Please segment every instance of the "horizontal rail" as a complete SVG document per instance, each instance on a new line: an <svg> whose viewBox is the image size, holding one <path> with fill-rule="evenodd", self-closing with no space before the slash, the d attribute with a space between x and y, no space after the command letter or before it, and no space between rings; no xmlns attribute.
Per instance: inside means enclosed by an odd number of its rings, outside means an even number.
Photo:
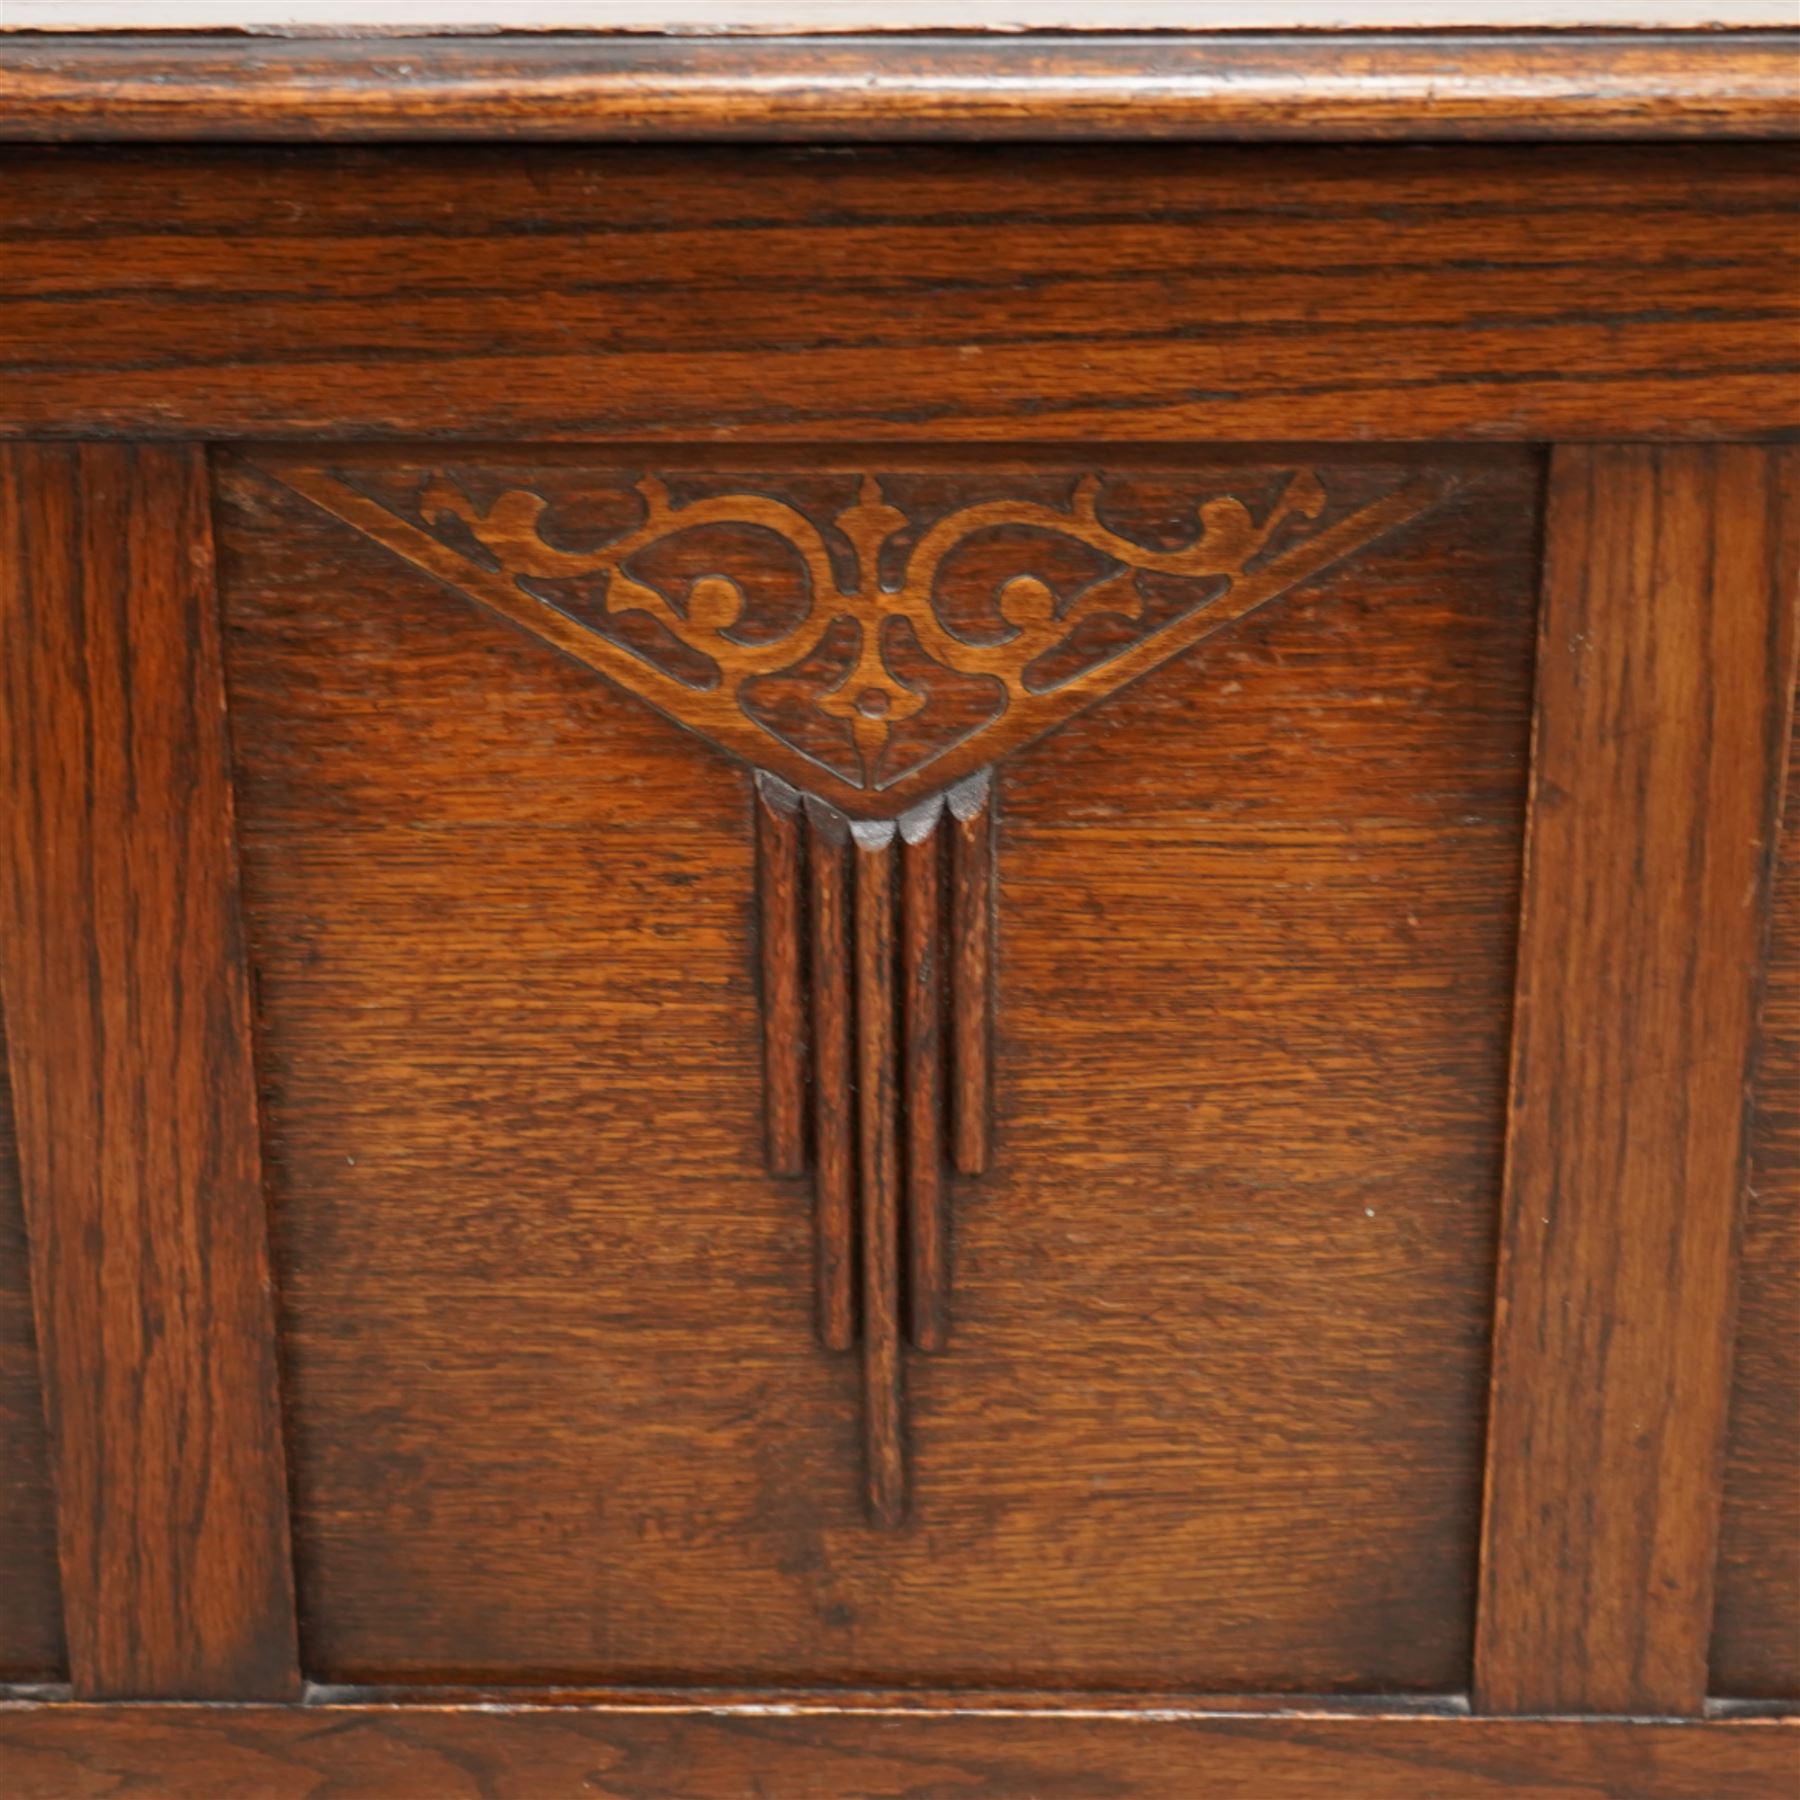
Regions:
<svg viewBox="0 0 1800 1800"><path fill-rule="evenodd" d="M509 140L1066 138L1341 139L1749 138L1800 135L1796 32L1635 32L1076 34L709 38L549 34L420 38L284 39L122 34L0 37L0 137L21 140L336 140L505 138Z"/></svg>

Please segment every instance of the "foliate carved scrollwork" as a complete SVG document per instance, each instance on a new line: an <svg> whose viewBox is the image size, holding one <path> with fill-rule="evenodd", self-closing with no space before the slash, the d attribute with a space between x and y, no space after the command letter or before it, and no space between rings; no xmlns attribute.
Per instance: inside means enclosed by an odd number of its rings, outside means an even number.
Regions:
<svg viewBox="0 0 1800 1800"><path fill-rule="evenodd" d="M287 483L413 561L615 680L721 747L858 817L891 816L948 787L1357 548L1438 497L1430 478L1396 484L1362 504L1344 504L1314 468L1247 469L1230 490L1175 491L1152 516L1120 500L1131 483L1090 471L996 497L987 483L899 506L900 478L860 474L840 502L794 495L801 478L677 487L673 475L608 472L592 491L567 481L509 485L438 467L386 482L349 459L341 468L283 467Z"/></svg>
<svg viewBox="0 0 1800 1800"><path fill-rule="evenodd" d="M888 640L902 621L923 653L943 669L997 684L992 721L1075 678L1045 665L1083 623L1105 613L1136 623L1146 607L1135 577L1147 571L1189 580L1238 579L1290 518L1315 519L1325 499L1312 471L1298 470L1259 524L1241 500L1228 496L1203 500L1195 510L1191 542L1171 551L1140 543L1108 527L1099 516L1100 478L1081 475L1066 508L1003 499L959 508L934 522L907 548L897 580L885 584L879 571L882 546L913 526L907 515L884 500L879 479L865 474L855 501L831 522L852 551L854 575L845 583L822 528L786 500L741 492L677 504L660 478L646 474L635 484L644 506L642 524L593 552L558 549L542 533L546 499L533 491L507 491L484 510L441 475L425 488L418 503L425 517L455 519L510 575L556 581L603 577L606 613L642 612L705 661L709 678L685 684L745 710L745 687L759 678L800 672L835 627L848 626L854 646L841 668L813 675L811 702L821 713L849 724L856 752L855 786L880 792L911 771L888 756L895 725L924 711L929 694L894 669ZM728 570L683 573L675 593L631 573L634 555L710 526L759 528L785 541L806 572L810 605L790 629L767 641L744 636L750 597ZM1089 546L1114 566L1065 600L1039 575L1023 571L1000 580L993 605L1004 632L991 641L972 640L947 627L937 608L936 582L945 559L976 535L1004 529L1037 533ZM646 654L646 664L672 680L685 677Z"/></svg>
<svg viewBox="0 0 1800 1800"><path fill-rule="evenodd" d="M1311 468L1240 467L1210 478L947 474L685 474L583 469L560 459L520 481L481 463L428 467L367 453L330 464L275 458L272 471L312 502L753 767L768 1165L776 1174L813 1177L817 1332L827 1349L860 1353L867 1516L890 1527L907 1516L906 1354L945 1350L952 1329L950 1186L989 1166L994 907L994 762L1437 503L1452 477L1361 471L1341 480Z"/></svg>

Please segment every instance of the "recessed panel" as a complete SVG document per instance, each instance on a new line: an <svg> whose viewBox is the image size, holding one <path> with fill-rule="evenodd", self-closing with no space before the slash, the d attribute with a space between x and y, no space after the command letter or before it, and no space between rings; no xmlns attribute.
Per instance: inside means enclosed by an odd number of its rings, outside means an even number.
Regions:
<svg viewBox="0 0 1800 1800"><path fill-rule="evenodd" d="M220 560L285 1351L307 1672L324 1679L894 1682L1436 1692L1466 1685L1530 692L1538 466L1530 456L1052 460L593 452L260 454L221 464ZM837 1326L822 1312L834 1072L841 1072L850 1276ZM840 978L849 1001L842 1042L818 1001ZM944 1226L938 1273L916 1251L928 1216ZM942 1321L917 1305L925 1278L942 1279Z"/></svg>

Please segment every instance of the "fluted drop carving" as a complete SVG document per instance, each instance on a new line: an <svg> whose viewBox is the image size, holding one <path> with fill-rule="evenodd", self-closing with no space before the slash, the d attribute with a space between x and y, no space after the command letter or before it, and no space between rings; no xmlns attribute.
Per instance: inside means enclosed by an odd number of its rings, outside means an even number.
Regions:
<svg viewBox="0 0 1800 1800"><path fill-rule="evenodd" d="M866 1502L872 1521L893 1526L905 1516L908 1486L905 1416L905 1352L939 1352L949 1343L952 1293L951 1143L987 1141L986 1123L973 1112L989 1103L990 920L974 929L970 909L991 907L991 777L985 772L893 820L854 820L766 772L756 778L770 1169L784 1175L808 1167L812 1176L816 1322L826 1349L861 1353ZM794 1087L799 1071L810 1088L810 1136L797 1157L789 1152L803 1107Z"/></svg>

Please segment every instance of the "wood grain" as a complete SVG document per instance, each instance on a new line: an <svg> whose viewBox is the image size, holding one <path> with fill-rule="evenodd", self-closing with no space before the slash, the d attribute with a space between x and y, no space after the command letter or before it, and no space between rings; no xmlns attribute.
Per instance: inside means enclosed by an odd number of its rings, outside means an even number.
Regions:
<svg viewBox="0 0 1800 1800"><path fill-rule="evenodd" d="M1430 511L1455 489L1455 476L1419 471L1346 495L1338 469L1242 461L1224 487L1217 463L1199 485L1128 451L1121 466L958 469L939 455L914 468L694 461L691 452L644 468L580 450L550 458L341 451L257 454L263 471L400 558L755 769L765 1102L773 1173L803 1168L799 781L835 857L848 814L857 938L855 992L860 1150L857 1206L868 1482L873 1520L892 1526L905 1514L904 1377L898 1320L922 1348L942 1347L949 1276L943 1179L939 962L948 964L958 1067L953 1135L963 1173L988 1166L993 1003L991 764ZM847 1335L849 1223L839 1146L830 1147L816 1207L821 1319L828 1348ZM827 1025L845 980L834 926L814 933ZM949 955L941 945L939 828L947 812L954 838Z"/></svg>
<svg viewBox="0 0 1800 1800"><path fill-rule="evenodd" d="M906 1513L907 1497L901 1300L900 1045L895 985L898 831L894 822L855 822L851 825L858 1139L858 1199L866 1484L871 1519L880 1526L897 1525Z"/></svg>
<svg viewBox="0 0 1800 1800"><path fill-rule="evenodd" d="M1730 1352L1733 1247L1745 1170L1745 1104L1770 867L1793 693L1796 592L1781 571L1780 493L1794 463L1759 450L1559 449L1552 463L1505 1212L1498 1295L1476 1688L1479 1705L1494 1712L1698 1712L1704 1700Z"/></svg>
<svg viewBox="0 0 1800 1800"><path fill-rule="evenodd" d="M790 1800L909 1800L928 1791L979 1800L1193 1800L1385 1800L1415 1792L1440 1800L1589 1800L1598 1793L1640 1800L1783 1800L1799 1753L1791 1724L1519 1721L1446 1716L1171 1716L925 1713L888 1706L800 1705L783 1695L777 1712L720 1709L338 1704L299 1708L103 1708L59 1706L0 1710L0 1776L13 1800L104 1800L123 1791L153 1792L167 1800L209 1800L254 1793L262 1800L325 1800L378 1793L381 1800L526 1800L576 1793L602 1800L736 1800L759 1791Z"/></svg>
<svg viewBox="0 0 1800 1800"><path fill-rule="evenodd" d="M857 1225L856 1220L856 1144L848 823L835 810L811 798L806 803L813 1080L816 1317L820 1339L829 1350L847 1350L856 1340Z"/></svg>
<svg viewBox="0 0 1800 1800"><path fill-rule="evenodd" d="M66 1662L56 1556L55 1515L31 1301L31 1288L5 1050L4 1020L0 1018L0 1578L0 1680L25 1681L66 1679Z"/></svg>
<svg viewBox="0 0 1800 1800"><path fill-rule="evenodd" d="M750 789L743 771L647 708L479 611L232 457L221 459L218 529L294 1465L296 1535L309 1668L319 1679L941 1684L1446 1693L1466 1685L1534 618L1537 458L1499 451L1443 458L1462 484L1441 507L1109 700L1009 763L996 942L1004 954L994 1085L1000 1157L956 1195L956 1331L950 1354L908 1361L911 1509L902 1530L870 1530L862 1490L860 1368L816 1344L807 1195L763 1169ZM1349 503L1389 490L1418 464L1357 451L1333 463ZM1238 461L1189 453L1142 477L1188 493Z"/></svg>
<svg viewBox="0 0 1800 1800"><path fill-rule="evenodd" d="M959 1173L974 1175L986 1171L991 1156L993 967L993 884L992 775L983 771L953 792L947 802L947 833L950 845L950 927L953 1161Z"/></svg>
<svg viewBox="0 0 1800 1800"><path fill-rule="evenodd" d="M806 1072L807 1044L802 915L802 858L800 794L776 777L759 773L755 785L759 941L761 966L764 1092L770 1172L781 1175L800 1175L806 1168Z"/></svg>
<svg viewBox="0 0 1800 1800"><path fill-rule="evenodd" d="M1770 908L1771 931L1750 1117L1751 1159L1742 1243L1733 1390L1725 1461L1710 1682L1713 1694L1786 1700L1800 1699L1800 722L1797 716L1788 756L1785 812ZM1800 582L1800 499L1790 475L1784 501L1781 591L1792 593Z"/></svg>
<svg viewBox="0 0 1800 1800"><path fill-rule="evenodd" d="M945 1106L943 1005L945 916L942 801L932 801L899 820L901 876L901 952L899 978L902 1006L904 1077L906 1301L908 1339L916 1349L941 1351L948 1342L950 1278L948 1200L944 1177Z"/></svg>
<svg viewBox="0 0 1800 1800"><path fill-rule="evenodd" d="M628 439L1214 441L1750 437L1794 431L1799 370L1800 150L1768 144L1477 149L1101 147L785 150L471 148L6 151L0 166L0 434Z"/></svg>
<svg viewBox="0 0 1800 1800"><path fill-rule="evenodd" d="M193 448L15 447L0 457L0 961L39 1342L55 1460L70 1677L83 1696L281 1697L298 1688L285 1480L243 944L238 911L205 461Z"/></svg>
<svg viewBox="0 0 1800 1800"><path fill-rule="evenodd" d="M104 36L0 41L0 137L43 139L624 138L1092 138L1667 138L1800 134L1791 36L1773 32L1692 33L1504 32L1487 35L1403 32L1232 35L806 37L792 40L558 35L409 38L402 54L385 41Z"/></svg>

